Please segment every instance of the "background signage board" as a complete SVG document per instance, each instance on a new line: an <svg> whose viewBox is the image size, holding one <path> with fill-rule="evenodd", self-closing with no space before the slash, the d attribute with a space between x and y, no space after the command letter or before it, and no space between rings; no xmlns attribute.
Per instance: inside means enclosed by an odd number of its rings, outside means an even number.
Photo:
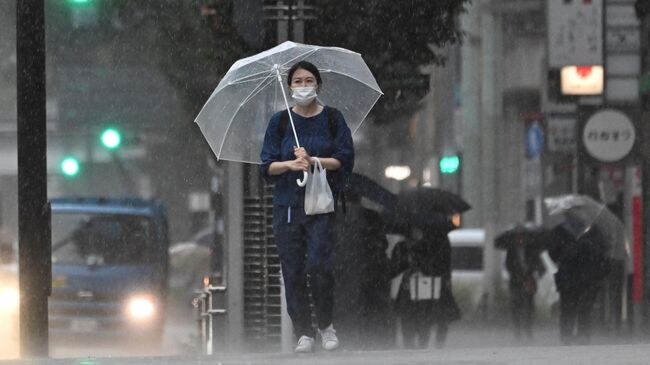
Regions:
<svg viewBox="0 0 650 365"><path fill-rule="evenodd" d="M547 0L548 8L547 17L549 65L552 68L559 68L566 65L603 65L603 0L593 0L589 1L575 0L570 1L562 0Z"/></svg>

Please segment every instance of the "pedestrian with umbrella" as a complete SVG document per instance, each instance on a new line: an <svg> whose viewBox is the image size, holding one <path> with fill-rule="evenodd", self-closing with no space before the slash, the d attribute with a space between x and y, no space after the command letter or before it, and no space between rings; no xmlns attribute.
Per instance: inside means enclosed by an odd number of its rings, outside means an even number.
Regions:
<svg viewBox="0 0 650 365"><path fill-rule="evenodd" d="M520 224L500 234L495 240L495 247L506 250L506 268L509 274L509 285L511 309L515 339L522 339L522 332L526 339L531 340L533 336L532 328L535 308L534 303L534 298L537 291L537 281L546 271L540 256L551 237L550 232L540 227Z"/></svg>
<svg viewBox="0 0 650 365"><path fill-rule="evenodd" d="M460 318L460 310L453 296L451 285L451 245L447 236L450 231L456 228L448 215L440 213L432 216L427 224L419 226L414 225L410 227L411 231L406 241L399 242L393 250L391 257L392 273L396 278L397 290L392 294L395 298L394 307L401 324L403 343L406 348L428 348L432 327L436 325L435 347L439 348L443 347L446 341L449 323Z"/></svg>
<svg viewBox="0 0 650 365"><path fill-rule="evenodd" d="M568 195L564 196L547 198L543 201L548 211L547 226L553 230L553 237L548 248L550 257L558 264L558 270L555 276L555 282L560 298L560 338L564 345L589 343L591 332L591 313L597 296L605 279L610 274L613 259L624 259L627 251L627 243L623 224L605 205L583 195Z"/></svg>
<svg viewBox="0 0 650 365"><path fill-rule="evenodd" d="M427 348L432 328L436 324L436 333L435 344L437 348L443 347L446 341L449 323L460 318L460 310L453 296L451 285L451 245L447 233L458 227L458 216L472 207L456 194L441 189L426 187L415 188L398 193L396 206L384 212L385 219L392 229L406 234L407 240L396 245L391 256L392 272L396 289L391 294L395 299L395 309L401 323L404 345L408 348Z"/></svg>
<svg viewBox="0 0 650 365"><path fill-rule="evenodd" d="M296 352L312 352L314 337L311 321L311 312L305 278L309 274L311 294L314 299L319 332L324 350L333 350L340 345L332 323L334 284L333 264L334 244L333 231L334 213L307 215L299 203L304 200L304 190L293 182L293 173L306 171L315 164L318 158L325 169L336 173L338 169L351 174L354 162L354 151L351 133L341 113L317 102L316 97L322 82L319 71L311 62L299 61L288 72L288 85L296 105L289 111L295 128L294 133L300 132L304 144L299 148L287 131L281 136L279 125L284 112L276 113L269 123L261 154L263 175L276 183L274 201L274 232L284 278L289 313L293 321L295 334L299 337ZM337 133L331 136L328 121L330 112L334 114ZM303 263L307 253L307 266ZM339 187L333 184L334 192Z"/></svg>
<svg viewBox="0 0 650 365"><path fill-rule="evenodd" d="M236 62L222 79L195 120L218 158L240 162L259 163L262 176L275 184L273 199L273 232L281 264L287 307L298 342L295 352L313 352L316 332L312 326L309 294L313 297L318 329L324 350L334 350L340 345L332 323L334 282L333 265L335 240L333 236L334 204L347 176L355 166L352 136L382 93L369 69L359 54L339 47L321 47L285 41L276 47ZM322 194L305 193L317 180ZM323 198L313 205L314 197ZM293 102L290 106L287 90Z"/></svg>

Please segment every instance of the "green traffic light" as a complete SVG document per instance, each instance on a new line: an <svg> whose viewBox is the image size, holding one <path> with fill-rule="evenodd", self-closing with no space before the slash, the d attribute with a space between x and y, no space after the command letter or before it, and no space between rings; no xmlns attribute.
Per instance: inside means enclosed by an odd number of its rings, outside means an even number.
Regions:
<svg viewBox="0 0 650 365"><path fill-rule="evenodd" d="M101 133L100 139L103 146L109 149L117 149L121 144L121 139L122 141L121 135L119 131L113 128L108 128Z"/></svg>
<svg viewBox="0 0 650 365"><path fill-rule="evenodd" d="M76 158L72 157L66 157L61 163L60 168L64 175L71 177L75 176L79 173L80 169L80 165L78 160Z"/></svg>
<svg viewBox="0 0 650 365"><path fill-rule="evenodd" d="M445 174L449 174L456 173L458 170L460 166L460 160L458 156L454 155L455 156L445 156L441 158L439 165L441 173Z"/></svg>
<svg viewBox="0 0 650 365"><path fill-rule="evenodd" d="M90 0L68 0L73 3L82 4L90 2Z"/></svg>

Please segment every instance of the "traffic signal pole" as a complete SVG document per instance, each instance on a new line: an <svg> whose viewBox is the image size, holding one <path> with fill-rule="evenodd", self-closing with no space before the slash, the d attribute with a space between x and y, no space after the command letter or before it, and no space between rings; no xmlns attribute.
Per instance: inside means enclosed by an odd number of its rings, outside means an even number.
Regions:
<svg viewBox="0 0 650 365"><path fill-rule="evenodd" d="M46 163L46 120L45 53L45 23L44 0L22 0L16 2L17 92L18 199L20 315L20 336L21 356L26 358L47 357L49 350L47 301L51 284L51 262L50 211L47 198Z"/></svg>

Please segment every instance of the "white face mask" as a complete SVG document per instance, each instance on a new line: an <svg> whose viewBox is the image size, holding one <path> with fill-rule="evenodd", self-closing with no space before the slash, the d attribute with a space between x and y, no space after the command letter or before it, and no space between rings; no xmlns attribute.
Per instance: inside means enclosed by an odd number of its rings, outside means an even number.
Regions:
<svg viewBox="0 0 650 365"><path fill-rule="evenodd" d="M315 99L317 95L315 87L297 87L292 89L292 97L298 106L307 106Z"/></svg>

